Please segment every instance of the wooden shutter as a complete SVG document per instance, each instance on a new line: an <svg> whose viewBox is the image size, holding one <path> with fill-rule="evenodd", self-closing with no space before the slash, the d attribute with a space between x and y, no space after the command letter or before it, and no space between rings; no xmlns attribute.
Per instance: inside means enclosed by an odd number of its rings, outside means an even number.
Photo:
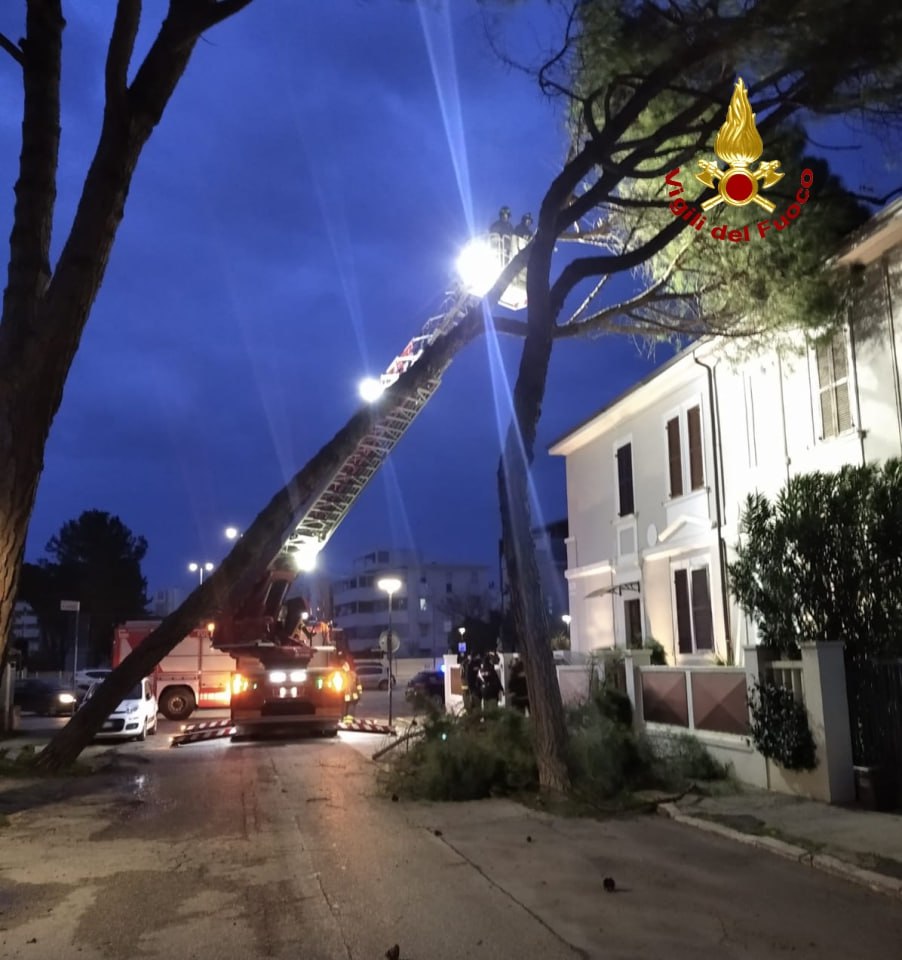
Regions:
<svg viewBox="0 0 902 960"><path fill-rule="evenodd" d="M845 330L836 333L829 343L819 344L815 348L823 438L833 437L853 428L849 389L847 348Z"/></svg>
<svg viewBox="0 0 902 960"><path fill-rule="evenodd" d="M691 586L692 618L695 640L696 651L713 650L714 645L713 636L713 623L707 566L691 570Z"/></svg>
<svg viewBox="0 0 902 960"><path fill-rule="evenodd" d="M700 490L704 485L704 477L700 409L700 408L696 406L687 411L687 427L689 448L690 472L690 490Z"/></svg>
<svg viewBox="0 0 902 960"><path fill-rule="evenodd" d="M673 498L683 495L683 489L680 435L679 419L675 417L667 422L666 426L669 466L670 496Z"/></svg>
<svg viewBox="0 0 902 960"><path fill-rule="evenodd" d="M625 516L634 513L634 498L631 451L631 444L625 444L616 450L619 496L619 516Z"/></svg>
<svg viewBox="0 0 902 960"><path fill-rule="evenodd" d="M692 637L692 624L690 606L688 571L684 569L674 571L674 588L676 607L678 649L680 653L688 654L693 652Z"/></svg>
<svg viewBox="0 0 902 960"><path fill-rule="evenodd" d="M847 344L844 330L836 334L831 344L833 367L834 402L837 430L842 433L851 429L853 425L852 421L849 389Z"/></svg>

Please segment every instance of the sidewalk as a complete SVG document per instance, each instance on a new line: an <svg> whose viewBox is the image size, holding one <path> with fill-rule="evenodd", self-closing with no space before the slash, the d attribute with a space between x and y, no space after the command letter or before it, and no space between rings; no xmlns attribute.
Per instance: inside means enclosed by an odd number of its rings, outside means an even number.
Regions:
<svg viewBox="0 0 902 960"><path fill-rule="evenodd" d="M687 795L675 803L663 804L660 811L674 820L756 846L890 894L902 897L902 816L829 805L815 801L743 787L741 792L719 796Z"/></svg>

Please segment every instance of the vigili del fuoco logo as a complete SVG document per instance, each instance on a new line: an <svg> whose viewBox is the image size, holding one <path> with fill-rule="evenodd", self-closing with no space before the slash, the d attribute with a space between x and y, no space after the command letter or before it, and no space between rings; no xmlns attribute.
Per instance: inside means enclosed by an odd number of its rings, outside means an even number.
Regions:
<svg viewBox="0 0 902 960"><path fill-rule="evenodd" d="M694 174L695 179L707 187L717 189L718 193L695 208L682 197L684 187L679 179L680 167L668 172L665 182L671 202L669 208L673 215L686 221L700 232L707 224L706 212L724 204L733 207L744 207L753 203L771 214L777 205L760 194L780 181L786 174L779 172L780 160L759 161L765 147L756 126L746 86L740 77L736 83L727 112L727 116L715 139L714 151L717 157L726 167L722 168L719 163L704 159L697 161L701 171ZM801 173L800 186L792 203L776 218L756 221L755 226L758 238L764 238L769 230L784 231L800 215L804 205L808 202L813 181L813 171L807 167ZM727 223L711 226L709 233L714 239L735 242L748 242L753 235L749 225L731 229ZM755 161L759 162L756 170L751 169Z"/></svg>

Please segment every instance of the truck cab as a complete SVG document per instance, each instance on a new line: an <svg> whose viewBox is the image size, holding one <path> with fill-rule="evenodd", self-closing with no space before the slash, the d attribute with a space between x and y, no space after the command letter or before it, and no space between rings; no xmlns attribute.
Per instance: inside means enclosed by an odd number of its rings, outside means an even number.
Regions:
<svg viewBox="0 0 902 960"><path fill-rule="evenodd" d="M303 727L331 736L336 735L341 720L355 711L360 694L356 674L347 660L334 647L314 646L309 648L309 657L286 659L275 657L237 657L237 670L232 680L231 717L237 735L245 735L267 728Z"/></svg>

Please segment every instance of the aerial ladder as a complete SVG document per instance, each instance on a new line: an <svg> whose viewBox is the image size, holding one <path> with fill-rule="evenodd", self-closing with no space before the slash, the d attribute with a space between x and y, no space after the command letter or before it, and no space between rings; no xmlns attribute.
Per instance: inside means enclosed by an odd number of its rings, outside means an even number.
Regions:
<svg viewBox="0 0 902 960"><path fill-rule="evenodd" d="M377 418L344 458L327 471L294 511L295 521L277 554L249 589L239 589L219 616L212 633L213 647L230 653L238 665L232 683L230 720L221 724L231 734L249 732L265 726L307 724L332 734L355 694L347 686L354 682L345 658L318 641L302 598L285 599L298 573L314 569L316 558L371 480L441 384L441 370ZM470 242L458 261L458 277L437 314L429 318L421 330L390 363L377 382L370 382L370 401L390 387L421 358L426 349L451 331L492 286L502 271L531 240L531 217L527 214L516 228L510 222L510 210L505 207L487 235ZM515 311L525 306L525 270L514 279L498 302ZM207 723L195 739L206 739L215 734ZM180 742L189 742L190 727Z"/></svg>

